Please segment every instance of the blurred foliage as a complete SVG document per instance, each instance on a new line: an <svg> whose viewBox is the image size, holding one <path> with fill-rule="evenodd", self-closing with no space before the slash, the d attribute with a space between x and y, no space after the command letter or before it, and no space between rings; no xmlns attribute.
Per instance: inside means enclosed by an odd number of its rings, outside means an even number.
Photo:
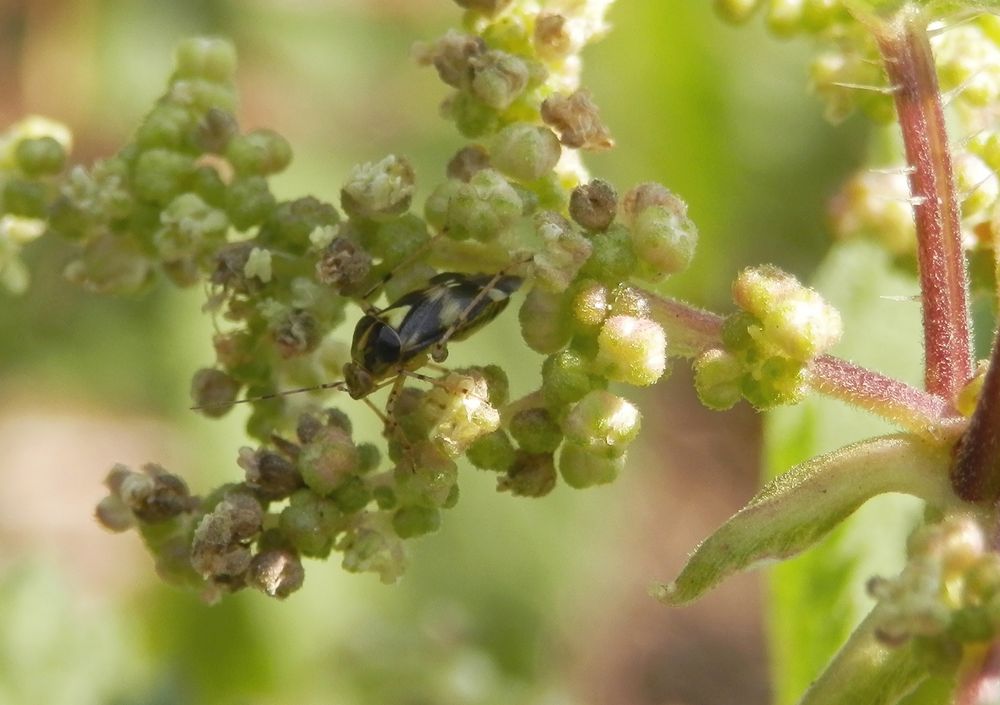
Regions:
<svg viewBox="0 0 1000 705"><path fill-rule="evenodd" d="M559 491L537 504L495 495L488 476L466 469L462 501L443 531L422 541L401 586L378 587L373 579L313 568L304 590L284 605L247 594L212 608L153 583L151 565L124 550L123 539L59 545L44 525L0 523L0 537L9 547L0 566L0 705L29 702L132 705L183 703L589 703L586 674L573 661L632 643L627 635L594 633L613 611L614 590L642 593L653 575L632 562L641 542L662 561L661 534L672 531L666 516L654 537L629 528L630 500L664 488L661 461L640 464L613 486L583 494ZM273 127L289 138L297 154L291 169L276 182L280 196L314 193L333 199L350 165L396 151L410 156L424 184L437 177L461 140L436 113L445 91L432 72L409 60L410 43L440 35L460 14L448 0L355 0L156 2L136 0L15 0L0 7L0 121L38 112L66 122L77 134L76 159L88 160L114 151L163 88L173 47L183 36L214 32L232 37L239 50L243 127ZM754 26L736 30L713 19L708 2L622 2L611 11L616 30L587 56L585 78L617 140L617 149L590 161L593 173L625 189L640 181L659 180L686 198L703 235L695 264L671 289L692 301L728 308L728 282L740 266L770 260L806 277L825 251L824 202L862 149L858 126L834 129L821 122L819 105L807 95L803 45L775 43ZM0 376L8 415L25 403L54 412L73 399L108 424L124 414L166 421L171 445L213 479L233 474L239 429L197 419L185 409L189 375L211 357L208 325L192 296L155 291L141 299L109 301L82 294L59 279L66 254L46 243L28 249L35 280L27 296L0 305ZM636 702L739 702L760 688L760 672L733 683L731 701L702 699L681 682L690 675L664 652L644 665L649 681L616 686ZM70 506L84 532L101 531L85 521L102 476L117 458L112 451L95 466L75 467L78 452L69 446L66 464L50 471L85 476L95 490ZM129 579L77 574L66 553L120 547ZM456 364L514 332L511 315L455 350ZM664 443L655 430L660 401L650 396L646 443ZM685 493L698 478L682 478L670 486ZM650 450L651 459L676 452L665 447ZM650 615L663 609L647 600Z"/></svg>

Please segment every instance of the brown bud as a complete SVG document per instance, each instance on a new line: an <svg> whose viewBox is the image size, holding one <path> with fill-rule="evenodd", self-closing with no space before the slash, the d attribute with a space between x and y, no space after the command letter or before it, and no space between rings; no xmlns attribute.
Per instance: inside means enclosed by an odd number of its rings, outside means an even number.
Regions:
<svg viewBox="0 0 1000 705"><path fill-rule="evenodd" d="M587 230L596 231L605 231L614 220L617 212L617 194L614 188L606 182L596 179L587 184L578 185L571 193L569 208L570 214L574 221Z"/></svg>

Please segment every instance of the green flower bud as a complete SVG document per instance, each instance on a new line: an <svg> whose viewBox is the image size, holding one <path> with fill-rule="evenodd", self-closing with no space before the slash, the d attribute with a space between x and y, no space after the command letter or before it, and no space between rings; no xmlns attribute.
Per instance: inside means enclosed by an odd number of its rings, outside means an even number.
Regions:
<svg viewBox="0 0 1000 705"><path fill-rule="evenodd" d="M581 332L589 334L597 331L607 317L610 307L610 301L611 293L606 285L596 281L584 279L575 286L570 304L570 309L575 325Z"/></svg>
<svg viewBox="0 0 1000 705"><path fill-rule="evenodd" d="M499 50L487 50L486 52L471 57L467 63L471 72L471 92L484 104L496 110L505 110L525 91L531 72L523 59Z"/></svg>
<svg viewBox="0 0 1000 705"><path fill-rule="evenodd" d="M310 196L278 203L261 229L259 237L262 244L273 245L275 249L283 251L306 252L313 246L310 237L317 227L338 225L340 218L339 214L332 205Z"/></svg>
<svg viewBox="0 0 1000 705"><path fill-rule="evenodd" d="M643 290L622 284L613 289L608 296L608 316L629 316L637 318L651 318L651 308L649 300Z"/></svg>
<svg viewBox="0 0 1000 705"><path fill-rule="evenodd" d="M203 114L213 110L220 110L226 112L235 112L237 101L234 87L230 84L224 84L204 79L190 78L171 82L168 94L163 99L186 107L196 114ZM192 142L196 143L197 135L195 126L192 136Z"/></svg>
<svg viewBox="0 0 1000 705"><path fill-rule="evenodd" d="M377 505L380 510L391 510L397 507L398 501L394 490L388 486L380 486L373 489L373 497Z"/></svg>
<svg viewBox="0 0 1000 705"><path fill-rule="evenodd" d="M533 261L536 285L557 292L565 291L592 254L592 247L589 240L581 234L562 216L551 211L543 211L536 214L533 222L536 232L542 241L543 249L535 254Z"/></svg>
<svg viewBox="0 0 1000 705"><path fill-rule="evenodd" d="M742 23L748 20L761 5L761 0L715 0L714 5L716 10L722 18L730 22L737 23Z"/></svg>
<svg viewBox="0 0 1000 705"><path fill-rule="evenodd" d="M967 148L974 154L980 157L994 172L1000 169L1000 133L994 130L982 130L968 138Z"/></svg>
<svg viewBox="0 0 1000 705"><path fill-rule="evenodd" d="M622 398L603 390L593 390L571 408L562 425L567 442L580 446L588 452L610 458L620 457L639 432L641 421L640 413L636 407Z"/></svg>
<svg viewBox="0 0 1000 705"><path fill-rule="evenodd" d="M468 184L459 184L449 201L445 228L445 232L454 239L474 238L483 241L493 240L521 214L523 204L517 193L502 175L490 168L479 172L472 177Z"/></svg>
<svg viewBox="0 0 1000 705"><path fill-rule="evenodd" d="M963 196L961 205L962 217L967 220L988 220L990 211L1000 196L1000 181L994 171L978 156L965 152L955 152L953 159L953 165L957 192Z"/></svg>
<svg viewBox="0 0 1000 705"><path fill-rule="evenodd" d="M519 311L519 319L522 337L531 349L543 354L549 354L562 349L569 342L571 335L571 321L566 311L566 296L535 287L528 293Z"/></svg>
<svg viewBox="0 0 1000 705"><path fill-rule="evenodd" d="M618 195L612 186L606 182L596 179L587 184L582 184L573 189L570 199L569 210L571 216L576 223L588 230L596 232L604 231L609 227L616 217L618 202Z"/></svg>
<svg viewBox="0 0 1000 705"><path fill-rule="evenodd" d="M707 407L714 410L723 410L733 407L742 397L742 379L744 372L743 366L737 357L723 350L713 349L701 354L694 363L694 384L700 400Z"/></svg>
<svg viewBox="0 0 1000 705"><path fill-rule="evenodd" d="M13 178L3 183L2 200L3 213L24 218L37 219L43 218L46 214L49 198L49 191L47 185L40 182Z"/></svg>
<svg viewBox="0 0 1000 705"><path fill-rule="evenodd" d="M627 316L611 316L605 320L598 336L598 351L594 366L611 380L623 382L636 386L647 386L656 382L662 377L666 368L666 338L662 327L654 321Z"/></svg>
<svg viewBox="0 0 1000 705"><path fill-rule="evenodd" d="M805 361L826 351L838 341L843 330L839 313L822 299L816 292L802 285L792 276L772 266L747 268L737 278L733 286L733 298L739 306L759 319L762 327L760 331L749 330L758 343L770 346L794 360Z"/></svg>
<svg viewBox="0 0 1000 705"><path fill-rule="evenodd" d="M541 107L541 117L546 124L552 127L559 133L562 144L570 148L597 151L609 150L614 144L608 129L601 121L598 108L591 98L589 91L581 88L570 95L555 94L546 98Z"/></svg>
<svg viewBox="0 0 1000 705"><path fill-rule="evenodd" d="M159 148L184 152L193 152L195 147L192 137L196 123L196 116L192 110L185 106L170 102L161 101L145 116L135 135L135 143L141 151Z"/></svg>
<svg viewBox="0 0 1000 705"><path fill-rule="evenodd" d="M790 36L802 30L803 10L804 0L770 0L766 16L766 24L774 34L784 37Z"/></svg>
<svg viewBox="0 0 1000 705"><path fill-rule="evenodd" d="M264 222L276 208L276 200L270 191L267 180L260 176L248 176L241 178L234 179L225 195L225 209L234 227L241 231L245 231Z"/></svg>
<svg viewBox="0 0 1000 705"><path fill-rule="evenodd" d="M428 244L430 237L425 222L417 215L409 213L378 224L371 236L370 250L383 260L383 266L395 276L399 265L409 260ZM391 279L387 284L393 284Z"/></svg>
<svg viewBox="0 0 1000 705"><path fill-rule="evenodd" d="M41 116L30 116L19 121L10 126L6 131L0 133L0 169L25 168L18 165L17 151L22 141L53 138L62 148L67 155L71 150L72 144L72 135L65 125Z"/></svg>
<svg viewBox="0 0 1000 705"><path fill-rule="evenodd" d="M393 528L398 536L403 539L412 538L436 531L440 528L440 511L434 507L409 506L400 508L394 512L392 519Z"/></svg>
<svg viewBox="0 0 1000 705"><path fill-rule="evenodd" d="M132 181L134 192L139 199L160 205L166 205L183 191L195 168L193 160L187 155L177 152L159 148L141 152L133 167Z"/></svg>
<svg viewBox="0 0 1000 705"><path fill-rule="evenodd" d="M516 455L513 464L504 475L498 478L497 491L502 492L510 492L513 496L534 497L542 497L551 492L555 485L556 479L556 472L552 453L530 453L520 450Z"/></svg>
<svg viewBox="0 0 1000 705"><path fill-rule="evenodd" d="M462 182L454 179L449 179L436 187L425 202L424 211L424 216L428 224L437 231L443 231L447 225L449 206L452 198L461 190Z"/></svg>
<svg viewBox="0 0 1000 705"><path fill-rule="evenodd" d="M201 78L218 82L230 82L235 74L237 61L235 48L231 42L225 39L205 37L197 37L184 40L176 48L174 58L175 76L179 78Z"/></svg>
<svg viewBox="0 0 1000 705"><path fill-rule="evenodd" d="M622 226L616 224L611 226L606 232L595 234L590 240L592 247L591 255L581 270L581 275L592 278L613 286L629 280L639 264L632 243L629 231Z"/></svg>
<svg viewBox="0 0 1000 705"><path fill-rule="evenodd" d="M289 164L292 158L291 146L285 138L272 130L261 129L242 135L234 136L226 146L225 155L237 174L245 176L261 176L273 174L283 171Z"/></svg>
<svg viewBox="0 0 1000 705"><path fill-rule="evenodd" d="M422 506L432 506L441 507L447 504L457 481L458 467L452 458L437 444L423 439L405 450L394 471L397 495L402 505L418 504Z"/></svg>
<svg viewBox="0 0 1000 705"><path fill-rule="evenodd" d="M724 318L721 334L721 338L725 349L731 352L741 352L749 350L756 345L755 338L751 331L757 332L761 324L760 320L751 314L742 311L738 311Z"/></svg>
<svg viewBox="0 0 1000 705"><path fill-rule="evenodd" d="M194 193L184 193L172 200L165 208L160 217L162 226L154 235L154 241L162 258L168 261L197 256L213 249L222 242L229 225L228 218L224 212L210 207Z"/></svg>
<svg viewBox="0 0 1000 705"><path fill-rule="evenodd" d="M381 452L376 444L366 442L358 445L357 448L359 456L359 463L358 474L365 474L370 472L377 468L381 460Z"/></svg>
<svg viewBox="0 0 1000 705"><path fill-rule="evenodd" d="M415 186L415 175L409 160L396 155L390 155L378 162L369 162L354 167L341 191L341 205L350 216L366 219L382 220L405 213L410 205Z"/></svg>
<svg viewBox="0 0 1000 705"><path fill-rule="evenodd" d="M499 116L495 109L485 104L471 93L459 92L446 101L442 107L443 114L454 121L460 133L465 137L471 139L477 139L497 132L502 124Z"/></svg>
<svg viewBox="0 0 1000 705"><path fill-rule="evenodd" d="M749 375L744 375L741 384L743 396L757 409L762 410L777 406L797 403L804 397L807 390L807 375L803 363L781 357L768 358L751 370Z"/></svg>
<svg viewBox="0 0 1000 705"><path fill-rule="evenodd" d="M302 447L299 462L299 468L306 485L319 495L328 495L336 489L352 475L358 471L359 463L358 451L349 434L340 428L328 426L319 431L310 442Z"/></svg>
<svg viewBox="0 0 1000 705"><path fill-rule="evenodd" d="M542 385L541 390L546 403L551 409L556 409L581 399L595 387L589 371L589 364L577 351L565 350L546 359L542 368Z"/></svg>
<svg viewBox="0 0 1000 705"><path fill-rule="evenodd" d="M948 91L958 90L962 100L977 107L985 107L994 104L1000 97L1000 52L995 38L988 36L983 26L978 23L971 22L941 34L935 43L935 57L943 90Z"/></svg>
<svg viewBox="0 0 1000 705"><path fill-rule="evenodd" d="M67 157L66 150L60 142L50 135L36 138L22 139L17 144L15 151L15 158L20 169L28 176L45 176L59 173L64 169Z"/></svg>
<svg viewBox="0 0 1000 705"><path fill-rule="evenodd" d="M510 422L510 432L522 450L532 454L547 453L551 454L558 448L564 438L560 426L547 409L539 408L529 408L521 411L514 415Z"/></svg>
<svg viewBox="0 0 1000 705"><path fill-rule="evenodd" d="M558 137L549 129L527 123L513 123L502 129L493 141L492 162L496 169L513 178L527 182L535 181L551 171L558 163L561 152L561 148Z"/></svg>
<svg viewBox="0 0 1000 705"><path fill-rule="evenodd" d="M610 457L593 453L583 446L568 442L563 444L559 458L559 472L565 482L572 488L581 489L614 481L624 467L625 460L624 456Z"/></svg>
<svg viewBox="0 0 1000 705"><path fill-rule="evenodd" d="M506 472L514 462L516 451L508 435L502 430L498 430L482 436L470 445L466 453L468 460L477 468L499 472Z"/></svg>
<svg viewBox="0 0 1000 705"><path fill-rule="evenodd" d="M191 382L191 398L195 405L201 407L201 413L209 417L216 418L225 415L232 407L242 384L223 371L204 367L196 372Z"/></svg>
<svg viewBox="0 0 1000 705"><path fill-rule="evenodd" d="M218 172L212 166L204 165L196 168L191 177L190 190L197 195L206 203L215 208L225 208L228 187L222 180Z"/></svg>
<svg viewBox="0 0 1000 705"><path fill-rule="evenodd" d="M289 503L282 511L279 518L279 527L282 533L302 555L321 558L329 554L335 537L343 528L345 523L342 515L333 500L320 497L308 489L298 491L291 495Z"/></svg>
<svg viewBox="0 0 1000 705"><path fill-rule="evenodd" d="M248 584L271 597L283 599L299 589L303 585L305 574L301 561L294 551L286 549L275 548L263 551L254 556L249 567Z"/></svg>
<svg viewBox="0 0 1000 705"><path fill-rule="evenodd" d="M665 276L681 272L689 266L694 257L698 236L697 226L686 215L686 204L678 201L683 207L678 211L665 206L653 206L642 211L635 220L631 234L634 251L640 262L639 273L650 281L657 281Z"/></svg>
<svg viewBox="0 0 1000 705"><path fill-rule="evenodd" d="M360 511L366 507L372 499L372 495L365 482L360 477L350 476L330 495L340 510L346 514L352 514Z"/></svg>
<svg viewBox="0 0 1000 705"><path fill-rule="evenodd" d="M864 237L875 239L891 253L900 254L912 252L915 246L916 238L911 205L909 203L909 187L905 173L866 172L858 174L848 180L830 202L829 217L834 235L841 239Z"/></svg>

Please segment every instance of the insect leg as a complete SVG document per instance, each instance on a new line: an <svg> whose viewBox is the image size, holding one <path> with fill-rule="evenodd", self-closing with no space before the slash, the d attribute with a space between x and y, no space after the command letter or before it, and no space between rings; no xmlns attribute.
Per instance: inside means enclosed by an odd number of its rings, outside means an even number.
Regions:
<svg viewBox="0 0 1000 705"><path fill-rule="evenodd" d="M447 344L451 338L463 325L473 310L487 297L494 287L505 275L506 270L502 270L493 276L476 294L466 307L464 307L453 322L431 349L431 358L436 362L443 362L448 356Z"/></svg>

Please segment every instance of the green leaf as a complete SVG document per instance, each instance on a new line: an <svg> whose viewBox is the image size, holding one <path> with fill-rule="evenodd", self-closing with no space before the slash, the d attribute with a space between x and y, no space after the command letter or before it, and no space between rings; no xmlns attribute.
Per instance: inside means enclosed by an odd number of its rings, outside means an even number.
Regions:
<svg viewBox="0 0 1000 705"><path fill-rule="evenodd" d="M931 664L937 672L946 671L953 673L958 663L958 659L939 653L928 653L927 645L913 639L897 647L886 646L875 637L875 630L880 621L879 609L875 608L855 631L825 671L807 690L798 705L841 705L845 703L863 703L867 705L890 705L901 702L906 697L905 703L945 703L953 686L950 678L932 677Z"/></svg>
<svg viewBox="0 0 1000 705"><path fill-rule="evenodd" d="M873 606L864 586L872 575L894 575L904 566L906 538L922 516L922 502L911 497L885 494L868 502L814 549L773 569L770 574L768 615L775 700L778 705L789 705L798 699ZM869 242L850 242L832 248L812 284L841 312L846 334L833 353L917 386L922 382L921 324L919 302L911 298L920 291L914 278L893 265L889 255ZM893 427L863 411L831 399L812 397L796 407L787 407L768 414L765 427L765 465L772 477L809 458L859 440L890 432ZM896 139L886 131L884 142Z"/></svg>
<svg viewBox="0 0 1000 705"><path fill-rule="evenodd" d="M947 477L948 452L912 435L900 434L854 444L799 465L770 483L743 508L699 546L675 581L658 589L655 596L669 604L678 605L695 599L733 573L758 565L763 561L788 558L813 545L870 498L888 492L901 492L923 498L938 506L956 502Z"/></svg>

